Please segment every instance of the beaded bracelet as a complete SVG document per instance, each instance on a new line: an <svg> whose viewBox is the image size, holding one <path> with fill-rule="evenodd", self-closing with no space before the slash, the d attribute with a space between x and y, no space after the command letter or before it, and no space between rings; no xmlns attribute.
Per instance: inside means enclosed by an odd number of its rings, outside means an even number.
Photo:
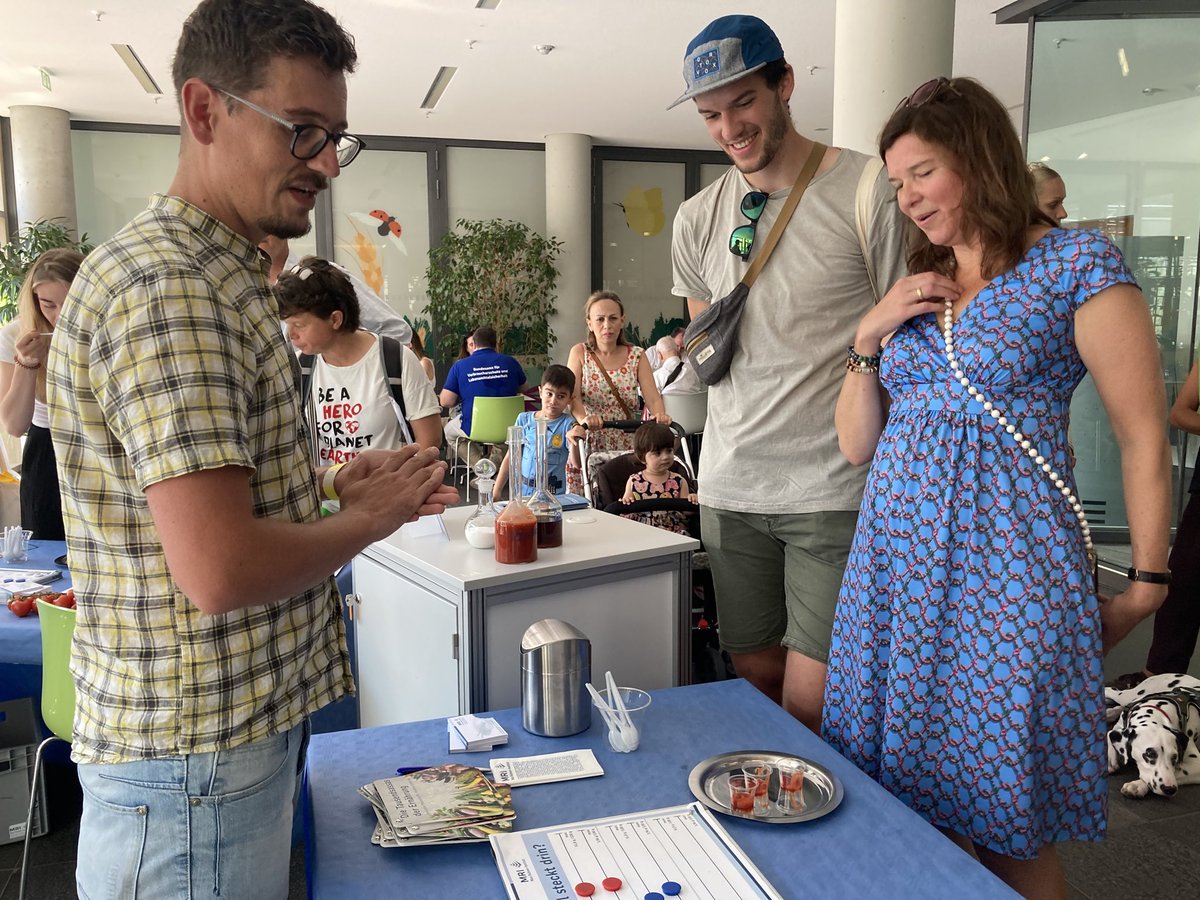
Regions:
<svg viewBox="0 0 1200 900"><path fill-rule="evenodd" d="M41 368L41 363L36 363L31 365L25 363L18 357L14 356L14 362L19 366L25 369L33 371Z"/></svg>
<svg viewBox="0 0 1200 900"><path fill-rule="evenodd" d="M876 374L879 370L878 365L873 365L866 363L861 363L857 362L853 359L848 358L846 362L846 368L848 372L859 374Z"/></svg>
<svg viewBox="0 0 1200 900"><path fill-rule="evenodd" d="M881 351L869 356L865 356L857 353L852 345L847 347L847 360L849 369L851 363L857 366L873 367L877 370L881 360Z"/></svg>

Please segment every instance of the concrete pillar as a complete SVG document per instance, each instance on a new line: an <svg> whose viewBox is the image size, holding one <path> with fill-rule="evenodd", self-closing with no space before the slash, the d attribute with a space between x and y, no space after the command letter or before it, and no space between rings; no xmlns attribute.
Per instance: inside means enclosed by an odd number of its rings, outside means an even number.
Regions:
<svg viewBox="0 0 1200 900"><path fill-rule="evenodd" d="M559 273L556 305L558 312L551 320L550 327L558 339L551 352L552 360L565 364L570 348L584 338L583 305L591 290L591 201L592 183L591 160L592 138L587 134L562 133L547 135L545 140L546 220L547 234L564 242L557 262Z"/></svg>
<svg viewBox="0 0 1200 900"><path fill-rule="evenodd" d="M69 113L60 109L38 106L11 106L12 159L17 223L22 227L28 222L40 219L62 218L73 231L78 233L77 216L74 186Z"/></svg>
<svg viewBox="0 0 1200 900"><path fill-rule="evenodd" d="M832 141L837 145L876 155L878 134L899 101L919 85L937 76L951 77L954 39L954 0L836 0Z"/></svg>

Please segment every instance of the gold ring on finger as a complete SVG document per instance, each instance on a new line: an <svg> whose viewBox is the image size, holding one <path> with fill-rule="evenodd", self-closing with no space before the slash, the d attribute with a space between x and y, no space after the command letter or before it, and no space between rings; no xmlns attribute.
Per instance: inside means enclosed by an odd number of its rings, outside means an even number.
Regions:
<svg viewBox="0 0 1200 900"><path fill-rule="evenodd" d="M922 289L919 287L916 288L916 293L918 300L923 300L924 298Z"/></svg>

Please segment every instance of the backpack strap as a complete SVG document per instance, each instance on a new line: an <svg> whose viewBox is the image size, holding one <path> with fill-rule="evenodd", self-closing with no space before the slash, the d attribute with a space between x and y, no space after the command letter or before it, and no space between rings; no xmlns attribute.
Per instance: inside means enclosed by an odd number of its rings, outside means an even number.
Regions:
<svg viewBox="0 0 1200 900"><path fill-rule="evenodd" d="M318 446L316 435L316 404L312 401L311 392L315 357L311 354L300 354L298 358L301 376L299 386L299 392L301 403L301 421L307 431L315 459L317 458Z"/></svg>
<svg viewBox="0 0 1200 900"><path fill-rule="evenodd" d="M398 420L407 443L414 442L408 419L403 391L403 348L397 340L388 336L378 335L379 352L384 373L389 386Z"/></svg>
<svg viewBox="0 0 1200 900"><path fill-rule="evenodd" d="M680 363L672 372L664 382L663 389L670 385L681 375L684 365L686 364L682 357L679 357Z"/></svg>
<svg viewBox="0 0 1200 900"><path fill-rule="evenodd" d="M869 245L869 228L874 202L878 177L883 167L883 161L877 157L871 157L866 164L860 177L855 193L855 224L860 248L875 301L879 302L880 296Z"/></svg>

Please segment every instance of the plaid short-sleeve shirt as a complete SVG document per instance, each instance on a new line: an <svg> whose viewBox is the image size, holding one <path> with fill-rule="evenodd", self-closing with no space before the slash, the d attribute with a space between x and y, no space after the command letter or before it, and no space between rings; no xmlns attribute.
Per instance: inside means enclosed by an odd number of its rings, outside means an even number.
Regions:
<svg viewBox="0 0 1200 900"><path fill-rule="evenodd" d="M285 731L352 688L343 624L332 578L289 600L212 615L202 614L172 580L143 490L153 483L226 465L249 469L255 516L298 522L315 521L319 504L309 451L300 429L296 363L279 330L277 308L257 248L215 219L176 197L156 196L147 210L88 256L75 280L56 328L48 374L51 429L57 454L70 564L79 603L72 666L77 692L74 759L107 763L227 749Z"/></svg>

